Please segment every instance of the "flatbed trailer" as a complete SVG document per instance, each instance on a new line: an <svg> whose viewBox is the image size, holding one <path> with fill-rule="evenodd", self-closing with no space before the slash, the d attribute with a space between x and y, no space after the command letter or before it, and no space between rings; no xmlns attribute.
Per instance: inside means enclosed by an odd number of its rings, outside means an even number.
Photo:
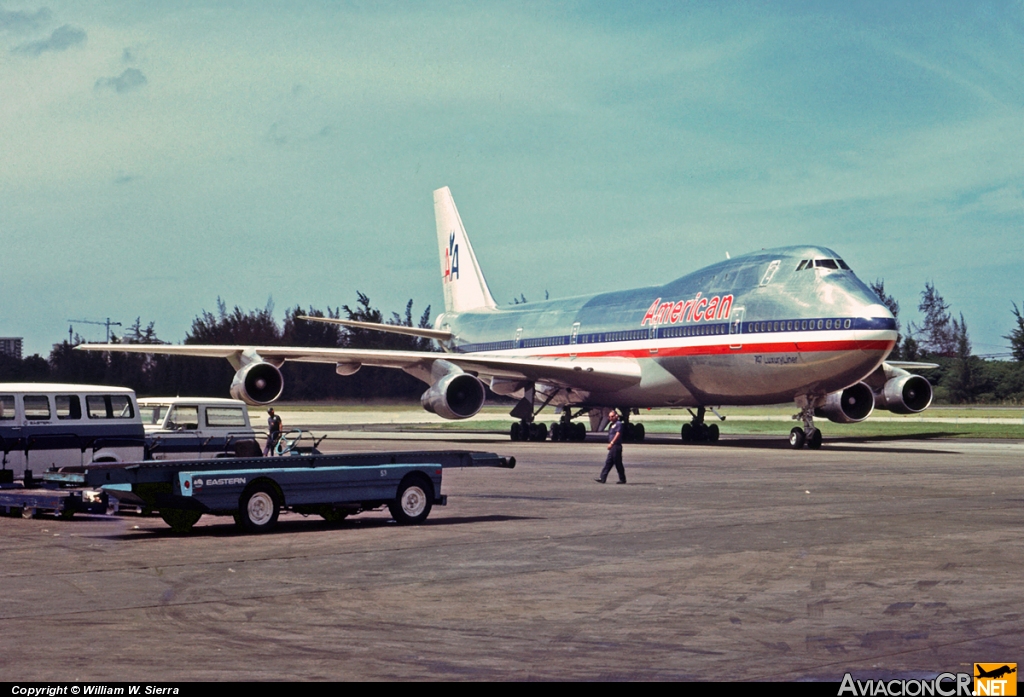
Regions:
<svg viewBox="0 0 1024 697"><path fill-rule="evenodd" d="M42 474L48 485L102 490L122 501L155 510L175 532L187 533L204 514L232 516L238 525L249 532L264 532L275 526L281 510L318 515L334 523L350 515L387 506L395 520L403 525L423 523L434 505L446 505L447 497L441 493L442 473L446 467L486 467L513 468L516 460L491 453L464 451L411 451L349 454L304 454L287 457L262 457L122 463L96 463Z"/></svg>
<svg viewBox="0 0 1024 697"><path fill-rule="evenodd" d="M35 487L31 480L27 483L20 483L0 486L0 513L8 515L20 515L25 518L32 518L38 514L47 513L69 520L76 513L103 514L107 512L108 502L106 494L99 490Z"/></svg>

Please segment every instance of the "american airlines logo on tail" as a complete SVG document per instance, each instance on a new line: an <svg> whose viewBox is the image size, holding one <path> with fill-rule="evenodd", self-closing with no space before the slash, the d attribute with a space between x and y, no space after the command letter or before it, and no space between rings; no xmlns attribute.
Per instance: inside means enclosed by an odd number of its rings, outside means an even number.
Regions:
<svg viewBox="0 0 1024 697"><path fill-rule="evenodd" d="M458 279L459 275L458 246L455 242L455 233L451 232L449 238L449 243L448 247L445 251L445 263L443 275L443 282L448 282Z"/></svg>

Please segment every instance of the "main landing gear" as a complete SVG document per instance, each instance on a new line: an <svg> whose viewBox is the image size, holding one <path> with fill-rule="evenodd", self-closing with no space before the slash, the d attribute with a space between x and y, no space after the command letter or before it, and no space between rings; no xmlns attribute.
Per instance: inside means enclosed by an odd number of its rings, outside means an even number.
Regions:
<svg viewBox="0 0 1024 697"><path fill-rule="evenodd" d="M815 427L813 423L815 400L805 397L797 398L797 403L801 410L799 414L792 418L802 420L804 427L794 427L789 434L789 443L792 448L799 449L805 446L811 449L819 449L822 444L822 435L820 430Z"/></svg>
<svg viewBox="0 0 1024 697"><path fill-rule="evenodd" d="M545 424L522 420L523 421L513 423L510 428L510 439L513 441L534 441L538 442L546 440L549 432Z"/></svg>
<svg viewBox="0 0 1024 697"><path fill-rule="evenodd" d="M559 421L551 425L550 431L545 424L532 421L534 414L510 425L510 441L531 441L538 442L546 440L549 435L552 442L582 442L586 440L587 428L584 423L572 420L590 412L589 408L581 409L574 413L566 406L562 411ZM623 426L623 437L625 442L635 443L642 442L647 434L643 423L633 423L629 421L630 409L616 409L621 415Z"/></svg>
<svg viewBox="0 0 1024 697"><path fill-rule="evenodd" d="M705 424L705 415L706 411L705 407L699 406L696 413L689 410L692 417L691 422L684 424L681 428L681 438L683 442L717 442L719 438L719 428L717 424Z"/></svg>
<svg viewBox="0 0 1024 697"><path fill-rule="evenodd" d="M580 442L585 441L587 432L586 426L581 422L572 423L572 419L577 417L589 410L579 410L576 414L572 414L571 409L564 407L559 422L551 425L550 434L552 442L558 441L567 442Z"/></svg>

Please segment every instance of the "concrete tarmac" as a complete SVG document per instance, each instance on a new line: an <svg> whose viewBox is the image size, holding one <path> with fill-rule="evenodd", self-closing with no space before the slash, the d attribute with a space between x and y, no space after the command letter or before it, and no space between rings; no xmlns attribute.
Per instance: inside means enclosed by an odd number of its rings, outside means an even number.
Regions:
<svg viewBox="0 0 1024 697"><path fill-rule="evenodd" d="M363 514L337 525L288 513L274 533L256 537L238 532L229 518L204 517L190 536L174 536L159 518L0 519L3 601L0 607L0 680L590 680L839 680L849 670L856 679L933 676L940 672L969 672L974 662L1015 662L1024 660L1024 535L1024 443L933 440L830 441L819 451L790 451L782 438L726 438L716 446L684 445L669 439L625 447L628 486L594 483L605 453L604 444L518 443L484 435L394 441L381 433L325 441L331 451L456 448L492 451L518 458L516 469L446 470L443 490L450 498L420 527L399 527L383 512Z"/></svg>

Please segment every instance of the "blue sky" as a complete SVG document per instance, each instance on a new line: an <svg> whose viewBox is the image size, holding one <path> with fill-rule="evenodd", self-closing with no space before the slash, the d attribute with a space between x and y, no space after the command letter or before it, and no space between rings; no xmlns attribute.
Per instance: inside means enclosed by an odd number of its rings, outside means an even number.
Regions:
<svg viewBox="0 0 1024 697"><path fill-rule="evenodd" d="M668 3L98 2L0 2L0 236L0 336L25 336L27 353L42 352L67 335L68 318L154 321L161 338L180 342L196 314L223 301L249 309L274 301L279 318L288 307L352 304L359 289L384 311L442 306L431 191L450 185L496 299L555 297L663 282L725 257L763 248L808 243L832 247L867 281L882 277L911 320L926 280L966 319L977 354L1004 352L1024 256L1024 5L1020 3ZM91 341L103 338L103 327L75 326Z"/></svg>

